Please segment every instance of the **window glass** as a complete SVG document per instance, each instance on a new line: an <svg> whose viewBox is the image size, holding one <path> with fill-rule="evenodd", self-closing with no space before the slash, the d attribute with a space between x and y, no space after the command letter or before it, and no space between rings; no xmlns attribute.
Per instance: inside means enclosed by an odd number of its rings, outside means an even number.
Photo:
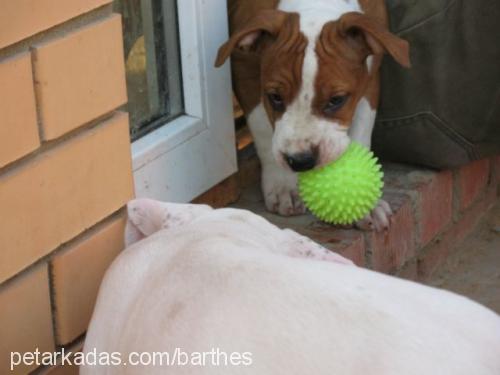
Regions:
<svg viewBox="0 0 500 375"><path fill-rule="evenodd" d="M122 14L124 46L128 99L128 110L130 114L130 129L132 141L136 139L183 113L182 79L181 75L176 0L115 0L113 4L114 11Z"/></svg>

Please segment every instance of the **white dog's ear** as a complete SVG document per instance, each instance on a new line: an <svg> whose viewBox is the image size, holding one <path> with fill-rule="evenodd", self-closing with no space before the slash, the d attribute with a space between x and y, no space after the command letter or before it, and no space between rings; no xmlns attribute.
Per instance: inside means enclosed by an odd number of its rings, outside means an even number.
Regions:
<svg viewBox="0 0 500 375"><path fill-rule="evenodd" d="M162 229L172 228L184 225L191 221L202 214L212 210L209 206L203 205L168 203L144 198L132 200L127 204L127 208L128 218L125 230L125 245L128 246Z"/></svg>
<svg viewBox="0 0 500 375"><path fill-rule="evenodd" d="M127 220L125 230L124 239L125 247L128 247L133 244L139 241L145 237L139 229L128 219Z"/></svg>
<svg viewBox="0 0 500 375"><path fill-rule="evenodd" d="M127 247L136 242L152 234L160 229L165 215L165 211L162 207L160 202L148 199L136 199L130 201L127 205L127 221L125 231L125 244Z"/></svg>

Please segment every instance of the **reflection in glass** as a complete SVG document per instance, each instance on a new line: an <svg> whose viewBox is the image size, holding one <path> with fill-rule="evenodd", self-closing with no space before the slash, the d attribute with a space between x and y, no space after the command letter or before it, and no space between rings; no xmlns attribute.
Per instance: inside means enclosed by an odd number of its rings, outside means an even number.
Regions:
<svg viewBox="0 0 500 375"><path fill-rule="evenodd" d="M183 113L182 84L178 36L178 26L175 0L115 0L113 4L114 11L122 15L128 99L128 110L130 114L130 129L132 141Z"/></svg>

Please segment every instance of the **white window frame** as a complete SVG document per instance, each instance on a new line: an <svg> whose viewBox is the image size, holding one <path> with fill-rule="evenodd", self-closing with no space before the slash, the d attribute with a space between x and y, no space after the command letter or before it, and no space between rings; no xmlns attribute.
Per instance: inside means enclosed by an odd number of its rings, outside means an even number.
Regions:
<svg viewBox="0 0 500 375"><path fill-rule="evenodd" d="M220 68L213 67L218 47L228 39L228 32L226 0L177 0L178 11L180 46L185 114L167 123L132 143L132 155L136 197L145 197L174 202L188 202L235 172L237 167L232 101L232 94L229 63Z"/></svg>

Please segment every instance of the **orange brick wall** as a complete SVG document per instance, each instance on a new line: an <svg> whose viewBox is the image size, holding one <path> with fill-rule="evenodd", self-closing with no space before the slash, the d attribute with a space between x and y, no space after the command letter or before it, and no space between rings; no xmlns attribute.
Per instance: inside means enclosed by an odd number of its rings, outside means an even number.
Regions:
<svg viewBox="0 0 500 375"><path fill-rule="evenodd" d="M63 347L68 350L79 350L91 315L100 282L106 268L123 247L124 205L133 196L128 115L118 110L126 101L126 92L120 16L112 13L110 0L28 0L0 1L0 374L9 373L10 351L54 351ZM53 367L43 369L44 374L77 374L77 368ZM17 367L14 374L24 374L37 366Z"/></svg>

